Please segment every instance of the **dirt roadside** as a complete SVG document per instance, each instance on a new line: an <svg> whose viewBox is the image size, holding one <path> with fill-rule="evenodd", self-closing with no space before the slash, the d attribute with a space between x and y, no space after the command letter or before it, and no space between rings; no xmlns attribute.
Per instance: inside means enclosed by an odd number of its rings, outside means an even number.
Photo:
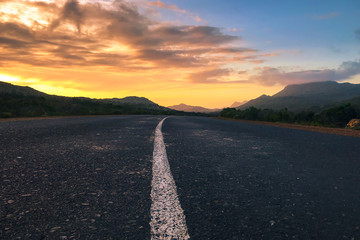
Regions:
<svg viewBox="0 0 360 240"><path fill-rule="evenodd" d="M286 123L272 122L253 121L249 120L231 119L226 118L218 117L216 118L219 119L231 121L236 121L249 123L261 125L265 125L284 128L288 128L302 130L332 134L347 136L356 137L360 137L360 130L347 129L339 128L330 128L326 127L314 126L295 124Z"/></svg>

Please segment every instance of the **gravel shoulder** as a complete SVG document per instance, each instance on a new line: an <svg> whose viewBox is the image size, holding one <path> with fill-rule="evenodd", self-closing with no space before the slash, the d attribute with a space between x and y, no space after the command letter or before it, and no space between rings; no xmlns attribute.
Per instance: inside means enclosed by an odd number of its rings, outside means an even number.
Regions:
<svg viewBox="0 0 360 240"><path fill-rule="evenodd" d="M331 128L318 126L314 126L297 124L286 123L274 122L254 121L249 120L231 119L219 117L216 119L219 119L231 121L236 121L250 123L254 124L271 126L285 128L295 129L308 131L325 133L329 134L333 134L347 136L356 137L360 137L360 131L358 130L339 128Z"/></svg>

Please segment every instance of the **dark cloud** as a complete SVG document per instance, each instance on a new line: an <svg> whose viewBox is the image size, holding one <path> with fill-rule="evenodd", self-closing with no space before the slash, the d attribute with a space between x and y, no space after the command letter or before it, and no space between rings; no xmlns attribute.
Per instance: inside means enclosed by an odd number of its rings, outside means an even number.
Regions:
<svg viewBox="0 0 360 240"><path fill-rule="evenodd" d="M123 69L144 69L146 65L160 68L173 67L187 68L192 67L212 67L216 70L221 65L231 60L236 62L255 61L258 57L252 54L258 50L252 49L231 47L231 43L242 38L222 33L222 29L211 26L177 26L156 22L140 12L135 4L128 1L113 1L111 7L105 7L98 3L89 3L82 4L77 0L67 0L63 6L59 6L54 3L48 3L44 1L31 2L23 1L24 5L38 8L40 12L46 11L54 16L48 25L40 25L35 28L14 22L0 22L0 51L7 56L0 59L3 61L7 58L9 62L16 61L32 65L40 65L57 67L57 64L72 66L82 66L97 65L116 66ZM126 46L132 54L117 52L116 46L111 54L106 50L117 44ZM72 24L77 31L69 30L66 24Z"/></svg>
<svg viewBox="0 0 360 240"><path fill-rule="evenodd" d="M358 61L347 61L342 63L336 72L336 77L339 78L334 80L343 80L350 77L355 75L360 74L360 60L356 60Z"/></svg>
<svg viewBox="0 0 360 240"><path fill-rule="evenodd" d="M79 32L80 32L81 28L81 24L83 23L84 19L84 15L77 0L68 0L64 5L62 9L61 10L60 16L50 24L50 28L53 29L57 28L62 22L66 22L67 21L71 22L75 24Z"/></svg>
<svg viewBox="0 0 360 240"><path fill-rule="evenodd" d="M218 79L224 76L228 76L230 74L230 70L228 69L210 69L212 70L207 70L190 74L189 73L189 78L191 82L196 83L220 83L223 82Z"/></svg>
<svg viewBox="0 0 360 240"><path fill-rule="evenodd" d="M227 35L222 33L220 28L208 26L173 26L169 27L160 27L150 32L150 36L158 38L162 43L167 44L174 44L185 45L183 44L192 45L212 45L217 44L221 45L222 44L231 42L235 40L239 40L241 38L235 36Z"/></svg>
<svg viewBox="0 0 360 240"><path fill-rule="evenodd" d="M128 4L121 2L116 2L116 10L107 11L103 9L93 9L99 13L94 14L93 17L102 18L105 20L104 23L110 23L105 26L106 31L104 32L107 36L121 40L135 45L141 41L147 36L148 28L151 23L149 19L139 13L135 5Z"/></svg>
<svg viewBox="0 0 360 240"><path fill-rule="evenodd" d="M18 48L16 49L21 48L25 48L27 46L27 42L22 41L10 38L2 37L0 37L0 46L3 46L9 48L15 48L13 49Z"/></svg>
<svg viewBox="0 0 360 240"><path fill-rule="evenodd" d="M198 59L191 55L190 56L186 54L186 51L172 50L164 50L148 49L144 49L139 51L138 59L139 58L140 59L154 62L157 66L168 67L191 67L203 65L207 63Z"/></svg>
<svg viewBox="0 0 360 240"><path fill-rule="evenodd" d="M72 65L76 65L77 64L72 61L61 59L54 58L50 59L45 58L42 56L37 56L28 52L24 52L20 55L14 55L16 54L4 56L2 54L0 57L0 62L6 62L6 64L14 62L19 62L31 65L31 66L40 67L53 67L54 65L58 68L68 67ZM5 63L4 66L6 66Z"/></svg>
<svg viewBox="0 0 360 240"><path fill-rule="evenodd" d="M217 48L213 50L213 52L218 53L230 54L243 53L254 53L258 51L256 49L244 48Z"/></svg>
<svg viewBox="0 0 360 240"><path fill-rule="evenodd" d="M101 65L112 66L117 67L126 66L127 69L131 69L135 70L138 68L134 67L130 67L129 64L130 66L129 62L133 61L133 60L130 56L122 54L106 53L99 53L101 54L96 54L96 56L93 56L93 59L88 60L89 64L92 65Z"/></svg>
<svg viewBox="0 0 360 240"><path fill-rule="evenodd" d="M9 37L13 39L24 40L32 40L34 39L33 32L27 26L12 22L8 22L2 23L0 21L0 35L3 36Z"/></svg>
<svg viewBox="0 0 360 240"><path fill-rule="evenodd" d="M50 51L57 57L61 59L68 60L82 61L80 62L86 61L85 56L88 56L92 53L86 48L82 47L78 47L62 45L63 46L57 46L54 50Z"/></svg>
<svg viewBox="0 0 360 240"><path fill-rule="evenodd" d="M68 0L64 5L62 10L61 13L60 17L51 23L50 28L53 29L57 28L60 24L60 23L64 21L68 21L73 22L76 26L79 32L81 31L81 26L84 20L84 15L77 0Z"/></svg>
<svg viewBox="0 0 360 240"><path fill-rule="evenodd" d="M192 83L203 84L231 84L246 83L250 83L250 81L246 80L239 80L231 81L223 80L220 78L229 76L233 71L231 69L213 68L215 69L211 69L197 72L189 74L188 78Z"/></svg>
<svg viewBox="0 0 360 240"><path fill-rule="evenodd" d="M96 47L105 46L105 45L100 42L96 39L90 37L86 35L77 35L79 34L73 35L66 32L65 33L61 32L50 32L44 31L46 32L37 32L37 39L41 39L45 41L47 41L51 43L55 43L58 45L78 46L79 45L84 47L88 46L92 46L96 51Z"/></svg>
<svg viewBox="0 0 360 240"><path fill-rule="evenodd" d="M195 26L189 28L188 31L191 35L195 35L197 37L201 39L203 39L209 36L211 36L212 37L210 41L208 42L215 43L220 43L227 42L240 39L241 38L236 36L226 35L222 34L219 28L215 27L207 26ZM206 42L206 40L202 40L205 42Z"/></svg>
<svg viewBox="0 0 360 240"><path fill-rule="evenodd" d="M340 81L345 80L355 75L360 74L360 61L353 61L343 62L338 69L311 70L304 71L290 72L285 72L281 70L276 68L272 68L264 69L259 75L253 76L249 79L252 81L263 85L270 86L278 84L281 85L298 84L311 82L330 81Z"/></svg>

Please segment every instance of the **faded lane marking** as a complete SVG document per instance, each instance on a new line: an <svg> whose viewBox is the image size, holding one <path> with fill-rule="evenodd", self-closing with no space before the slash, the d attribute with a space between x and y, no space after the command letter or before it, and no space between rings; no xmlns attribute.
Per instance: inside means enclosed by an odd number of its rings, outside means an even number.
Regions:
<svg viewBox="0 0 360 240"><path fill-rule="evenodd" d="M151 220L150 224L151 228L151 239L189 239L189 237L184 214L179 201L174 180L170 170L169 162L168 161L163 136L161 130L163 122L167 118L163 118L158 125L155 130L154 148L153 155L153 165L152 169L153 173L151 194L152 202L150 213L151 215Z"/></svg>

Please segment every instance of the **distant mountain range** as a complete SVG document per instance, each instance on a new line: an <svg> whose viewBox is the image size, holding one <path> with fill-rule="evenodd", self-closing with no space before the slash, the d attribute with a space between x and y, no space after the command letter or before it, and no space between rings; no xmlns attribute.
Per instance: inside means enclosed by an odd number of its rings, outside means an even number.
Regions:
<svg viewBox="0 0 360 240"><path fill-rule="evenodd" d="M42 97L47 96L51 96L49 95L44 93L36 90L32 88L25 86L27 87L13 85L5 82L1 82L0 80L0 94L4 95L5 94L12 95L31 96L38 96Z"/></svg>
<svg viewBox="0 0 360 240"><path fill-rule="evenodd" d="M181 103L181 104L170 106L168 106L168 108L180 111L189 112L209 113L214 113L219 112L223 109L219 109L217 108L213 109L205 108L200 106L196 106L188 105ZM231 108L235 108L240 106L246 103L247 101L238 102L236 101L229 107Z"/></svg>
<svg viewBox="0 0 360 240"><path fill-rule="evenodd" d="M166 107L161 106L153 102L146 98L133 96L122 98L96 99L80 97L66 97L47 94L28 87L18 86L3 82L0 82L0 117L44 116L71 115L122 114L174 114L178 115L189 114L204 114L220 112L222 109L210 109L198 106L193 106L182 104ZM240 102L234 102L232 106L242 110L251 107L266 109L278 110L287 109L295 112L305 110L311 110L315 112L319 112L327 108L349 103L360 110L360 84L340 83L329 81L286 86L283 90L272 96L263 95L257 98L244 103Z"/></svg>
<svg viewBox="0 0 360 240"><path fill-rule="evenodd" d="M93 99L91 100L96 101L104 103L110 103L116 105L137 105L142 106L145 108L153 109L158 110L170 110L170 109L159 105L144 97L128 96L130 97L118 98L98 99Z"/></svg>
<svg viewBox="0 0 360 240"><path fill-rule="evenodd" d="M139 104L148 105L159 106L159 105L155 103L144 97L130 96L129 97L119 98L103 99L99 99L102 101L111 103L116 104Z"/></svg>
<svg viewBox="0 0 360 240"><path fill-rule="evenodd" d="M26 117L41 116L86 115L111 114L184 114L184 113L161 106L143 97L136 97L134 96L122 98L100 99L96 99L80 97L66 97L47 94L28 87L18 86L3 82L0 82L0 117Z"/></svg>
<svg viewBox="0 0 360 240"><path fill-rule="evenodd" d="M168 106L168 108L173 109L178 111L191 112L205 113L209 113L218 112L222 110L220 109L210 109L199 106L195 106L187 105L182 103L178 105Z"/></svg>
<svg viewBox="0 0 360 240"><path fill-rule="evenodd" d="M236 108L242 105L243 105L249 101L245 101L239 102L235 101L230 107L231 108Z"/></svg>
<svg viewBox="0 0 360 240"><path fill-rule="evenodd" d="M280 110L286 108L291 111L312 110L316 112L336 105L349 103L360 106L360 84L340 83L332 81L326 82L318 82L303 84L286 86L283 90L272 96L263 95L244 104L238 107L238 109L245 109L250 107L254 107L264 109Z"/></svg>
<svg viewBox="0 0 360 240"><path fill-rule="evenodd" d="M95 99L83 97L66 97L54 95L50 95L36 90L30 87L26 86L21 86L13 85L9 83L3 82L0 81L0 94L4 95L5 94L17 95L26 96L30 96L51 97L62 98L66 99L67 98L87 100L96 101L104 103L121 104L129 104L144 105L151 106L154 108L168 109L167 108L159 106L159 105L155 103L144 97L131 96L122 98L115 98Z"/></svg>

